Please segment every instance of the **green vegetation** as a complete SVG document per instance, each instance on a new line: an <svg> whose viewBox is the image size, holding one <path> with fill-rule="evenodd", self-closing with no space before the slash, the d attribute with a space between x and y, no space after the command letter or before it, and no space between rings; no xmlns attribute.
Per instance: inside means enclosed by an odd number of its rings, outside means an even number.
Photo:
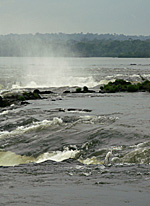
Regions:
<svg viewBox="0 0 150 206"><path fill-rule="evenodd" d="M82 88L78 87L78 89L77 87L75 93L92 93L96 91L92 90L89 90L87 86L85 86Z"/></svg>
<svg viewBox="0 0 150 206"><path fill-rule="evenodd" d="M72 50L76 53L74 54L79 54L79 56L92 57L150 57L150 40L146 41L134 40L127 40L123 41L115 40L100 40L102 41L96 40L92 40L94 41L78 42L77 42L72 45Z"/></svg>
<svg viewBox="0 0 150 206"><path fill-rule="evenodd" d="M23 95L19 95L18 98L19 101L25 101L26 99Z"/></svg>
<svg viewBox="0 0 150 206"><path fill-rule="evenodd" d="M119 80L115 80L115 82L110 82L106 85L100 87L102 93L103 92L113 93L118 92L137 92L144 91L142 92L146 91L150 92L150 81L146 80L144 82L135 84L131 84L131 83L122 79L117 79Z"/></svg>
<svg viewBox="0 0 150 206"><path fill-rule="evenodd" d="M21 104L26 103L26 100L41 99L41 96L35 92L21 92L23 93L18 93L6 94L2 96L4 97L0 96L0 107L4 107L9 106L12 104L16 103L21 102Z"/></svg>
<svg viewBox="0 0 150 206"><path fill-rule="evenodd" d="M82 88L78 87L77 89L76 87L76 92L78 93L82 92Z"/></svg>
<svg viewBox="0 0 150 206"><path fill-rule="evenodd" d="M13 34L7 35L0 35L0 56L58 56L93 57L150 57L150 36L145 37L143 36L135 36L115 35L107 34L103 35L93 34L62 34L38 34L38 33L34 35L30 34L22 35Z"/></svg>

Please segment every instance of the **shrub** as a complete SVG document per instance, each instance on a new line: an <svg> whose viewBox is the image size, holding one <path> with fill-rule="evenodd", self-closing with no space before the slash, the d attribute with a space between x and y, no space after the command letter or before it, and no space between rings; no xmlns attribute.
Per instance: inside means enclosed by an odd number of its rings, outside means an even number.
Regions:
<svg viewBox="0 0 150 206"><path fill-rule="evenodd" d="M116 91L116 86L111 85L113 86L107 85L106 86L105 84L104 89L106 92L115 93Z"/></svg>
<svg viewBox="0 0 150 206"><path fill-rule="evenodd" d="M116 79L114 83L112 84L119 85L131 85L131 83L126 81L122 79Z"/></svg>
<svg viewBox="0 0 150 206"><path fill-rule="evenodd" d="M37 93L33 92L33 95L36 100L37 98L38 100L39 96Z"/></svg>
<svg viewBox="0 0 150 206"><path fill-rule="evenodd" d="M79 93L83 90L79 87L77 89L76 87L76 92Z"/></svg>
<svg viewBox="0 0 150 206"><path fill-rule="evenodd" d="M139 88L138 87L137 85L128 85L127 87L127 91L130 92L137 92Z"/></svg>
<svg viewBox="0 0 150 206"><path fill-rule="evenodd" d="M23 95L19 95L21 96L18 96L18 100L21 101L25 101L26 100L24 96Z"/></svg>
<svg viewBox="0 0 150 206"><path fill-rule="evenodd" d="M84 86L83 89L84 92L88 92L88 87Z"/></svg>
<svg viewBox="0 0 150 206"><path fill-rule="evenodd" d="M143 89L147 91L150 91L150 81L147 80L143 82L142 85Z"/></svg>

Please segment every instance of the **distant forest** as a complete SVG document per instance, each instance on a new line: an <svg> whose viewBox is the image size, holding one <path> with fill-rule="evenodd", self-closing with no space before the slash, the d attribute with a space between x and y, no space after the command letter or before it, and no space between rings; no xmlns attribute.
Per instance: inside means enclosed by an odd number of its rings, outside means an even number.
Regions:
<svg viewBox="0 0 150 206"><path fill-rule="evenodd" d="M122 35L112 34L95 34L89 33L85 34L81 33L69 34L60 33L44 34L37 33L35 34L16 34L0 35L0 56L4 57L13 56L19 57L36 56L54 56L77 57L142 57L150 57L150 36L128 36L121 34Z"/></svg>

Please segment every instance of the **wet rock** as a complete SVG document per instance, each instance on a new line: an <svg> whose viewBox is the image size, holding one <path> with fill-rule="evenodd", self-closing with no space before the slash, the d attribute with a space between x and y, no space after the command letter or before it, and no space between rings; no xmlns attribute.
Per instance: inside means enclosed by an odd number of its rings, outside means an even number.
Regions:
<svg viewBox="0 0 150 206"><path fill-rule="evenodd" d="M26 101L22 101L21 104L22 105L26 105L30 103Z"/></svg>
<svg viewBox="0 0 150 206"><path fill-rule="evenodd" d="M36 88L33 92L33 93L40 94L50 94L54 92L47 90L49 91L41 91L37 89Z"/></svg>
<svg viewBox="0 0 150 206"><path fill-rule="evenodd" d="M62 93L69 93L71 92L67 90Z"/></svg>
<svg viewBox="0 0 150 206"><path fill-rule="evenodd" d="M0 107L4 107L12 105L11 104L9 101L4 99L0 96Z"/></svg>
<svg viewBox="0 0 150 206"><path fill-rule="evenodd" d="M20 92L18 93L13 93L9 94L11 93L5 94L2 98L0 95L0 107L4 107L9 106L15 103L16 104L20 102L22 103L20 104L27 104L26 100L27 101L28 100L41 99L41 97L38 93L34 92Z"/></svg>
<svg viewBox="0 0 150 206"><path fill-rule="evenodd" d="M95 93L95 91L93 90L89 90L88 87L85 86L82 88L79 87L75 89L77 90L72 93Z"/></svg>

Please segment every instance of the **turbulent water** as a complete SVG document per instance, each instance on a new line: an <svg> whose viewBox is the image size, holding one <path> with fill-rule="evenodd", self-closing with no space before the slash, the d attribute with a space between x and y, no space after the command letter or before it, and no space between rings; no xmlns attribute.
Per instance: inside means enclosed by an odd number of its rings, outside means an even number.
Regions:
<svg viewBox="0 0 150 206"><path fill-rule="evenodd" d="M25 90L37 88L49 90L55 92L45 96L39 100L30 100L28 105L12 105L8 107L0 109L0 177L1 185L0 194L1 196L0 201L1 205L140 205L149 205L150 175L150 94L146 92L140 93L128 93L102 94L98 92L100 85L114 79L121 78L134 82L141 81L141 77L146 79L150 79L150 59L128 59L106 58L57 58L0 58L0 75L1 92L15 92L19 90ZM76 86L87 86L95 89L96 93L77 94L75 93L62 93L66 90L74 91Z"/></svg>

